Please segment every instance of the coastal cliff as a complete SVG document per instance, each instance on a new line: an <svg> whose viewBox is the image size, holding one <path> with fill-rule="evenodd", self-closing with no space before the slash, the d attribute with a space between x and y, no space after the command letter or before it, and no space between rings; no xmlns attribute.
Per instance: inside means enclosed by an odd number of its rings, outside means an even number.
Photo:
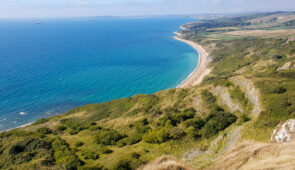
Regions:
<svg viewBox="0 0 295 170"><path fill-rule="evenodd" d="M119 99L103 103L81 106L62 115L41 119L28 126L1 133L0 138L0 168L5 169L154 169L254 169L263 167L271 169L286 167L293 169L295 165L289 162L279 161L285 158L293 158L293 145L272 143L271 137L277 125L295 116L295 41L290 41L294 36L290 30L295 29L295 13L289 12L275 12L234 16L223 18L197 21L183 25L177 39L195 46L200 54L200 61L199 66L179 88L161 91L151 95L136 95L129 98ZM263 162L270 162L271 158L281 164L263 164ZM280 151L279 155L274 155Z"/></svg>

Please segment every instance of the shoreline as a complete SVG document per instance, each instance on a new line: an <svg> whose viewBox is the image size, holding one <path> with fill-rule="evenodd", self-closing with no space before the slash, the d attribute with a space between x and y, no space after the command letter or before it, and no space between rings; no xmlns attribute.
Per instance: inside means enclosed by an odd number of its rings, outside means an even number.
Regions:
<svg viewBox="0 0 295 170"><path fill-rule="evenodd" d="M38 120L34 121L29 123L27 123L23 125L18 126L14 128L10 128L5 130L0 131L0 133L7 132L13 130L14 130L25 127L31 125L35 122Z"/></svg>
<svg viewBox="0 0 295 170"><path fill-rule="evenodd" d="M181 38L182 34L181 34L177 32L173 32L177 35L173 36L174 39L185 43L193 47L194 49L199 55L198 63L195 68L186 78L186 79L181 82L176 88L184 88L200 84L206 75L208 75L211 71L211 70L207 68L208 53L206 51L203 47L196 43L192 41ZM25 127L33 124L36 121L28 123L18 126L14 128L4 129L6 130L1 130L0 133L1 133L17 129ZM181 29L185 29L183 28L181 27Z"/></svg>
<svg viewBox="0 0 295 170"><path fill-rule="evenodd" d="M196 67L190 75L176 87L179 88L185 88L191 86L197 85L201 83L206 75L208 75L211 71L211 69L207 68L207 63L209 55L204 48L200 45L192 41L181 38L182 34L175 32L176 36L173 37L174 39L185 43L191 46L196 50L199 55L199 61Z"/></svg>

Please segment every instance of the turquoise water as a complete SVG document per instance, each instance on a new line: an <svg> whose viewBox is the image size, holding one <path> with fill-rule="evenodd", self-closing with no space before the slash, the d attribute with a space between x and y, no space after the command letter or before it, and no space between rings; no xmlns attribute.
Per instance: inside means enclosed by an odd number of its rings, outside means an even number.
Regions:
<svg viewBox="0 0 295 170"><path fill-rule="evenodd" d="M34 121L39 118L62 113L80 105L103 102L118 98L129 97L137 93L146 94L151 94L160 90L174 88L184 80L194 69L198 61L198 55L193 48L186 44L173 39L173 32L179 30L179 26L192 20L186 18L128 19L108 18L110 19L86 18L82 19L53 19L41 20L42 24L38 24L34 21L28 20L0 20L0 131L20 126Z"/></svg>

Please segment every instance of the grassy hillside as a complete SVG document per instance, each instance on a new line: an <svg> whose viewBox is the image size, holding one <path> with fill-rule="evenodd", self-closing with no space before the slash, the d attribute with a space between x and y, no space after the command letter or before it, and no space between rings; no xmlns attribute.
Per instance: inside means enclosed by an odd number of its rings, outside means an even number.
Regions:
<svg viewBox="0 0 295 170"><path fill-rule="evenodd" d="M183 26L185 30L181 31L185 38L199 43L209 52L212 59L208 66L212 68L212 72L200 85L183 89L173 89L162 91L152 95L136 95L130 98L120 99L104 103L87 105L74 109L63 115L42 119L29 126L5 132L0 134L0 168L5 169L136 169L163 155L170 155L180 160L195 168L205 168L233 144L246 140L265 142L269 142L272 131L279 122L295 117L295 43L291 38L295 36L291 30L295 27L295 13L271 13L255 14L194 22ZM269 33L270 30L279 30L275 32Z"/></svg>

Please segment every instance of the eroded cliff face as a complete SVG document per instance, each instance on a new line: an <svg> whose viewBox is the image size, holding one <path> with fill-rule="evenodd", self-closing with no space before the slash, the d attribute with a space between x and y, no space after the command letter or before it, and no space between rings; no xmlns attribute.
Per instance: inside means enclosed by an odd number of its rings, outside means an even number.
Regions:
<svg viewBox="0 0 295 170"><path fill-rule="evenodd" d="M273 135L271 137L271 141L278 142L276 143L291 142L295 142L295 119L290 119L288 120L283 122L278 125L276 129L274 129Z"/></svg>

